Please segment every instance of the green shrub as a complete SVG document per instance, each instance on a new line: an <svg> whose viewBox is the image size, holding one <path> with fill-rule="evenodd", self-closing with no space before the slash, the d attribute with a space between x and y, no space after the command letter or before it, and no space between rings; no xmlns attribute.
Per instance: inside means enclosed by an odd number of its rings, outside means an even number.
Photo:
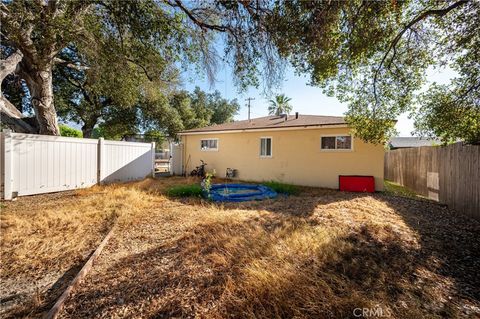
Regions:
<svg viewBox="0 0 480 319"><path fill-rule="evenodd" d="M178 185L168 188L166 192L167 196L174 197L202 197L203 192L201 186L196 184L192 184L188 185Z"/></svg>
<svg viewBox="0 0 480 319"><path fill-rule="evenodd" d="M262 184L272 189L278 193L282 194L295 195L299 194L300 190L298 186L294 185L281 183L276 181L270 181L262 183Z"/></svg>
<svg viewBox="0 0 480 319"><path fill-rule="evenodd" d="M68 126L64 124L60 124L59 126L60 130L60 134L61 136L70 137L74 137L83 138L83 134L82 131L76 129Z"/></svg>

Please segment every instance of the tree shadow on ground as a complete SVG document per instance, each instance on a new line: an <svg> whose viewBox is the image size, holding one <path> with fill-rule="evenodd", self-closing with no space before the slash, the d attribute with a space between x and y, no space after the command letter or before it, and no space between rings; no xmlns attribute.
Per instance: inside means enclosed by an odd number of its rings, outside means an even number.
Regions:
<svg viewBox="0 0 480 319"><path fill-rule="evenodd" d="M282 318L303 317L320 318L355 317L353 311L357 308L378 308L385 315L405 318L469 316L468 311L460 308L459 304L471 303L479 307L478 254L478 223L471 220L456 219L438 205L395 198L379 194L373 195L345 193L321 189L315 193L271 201L229 204L212 204L214 208L225 211L236 210L258 211L266 213L242 218L208 219L191 227L188 231L147 251L125 257L90 279L67 306L67 317L86 317L140 314L144 317L160 318L165 317L247 317ZM198 200L178 200L185 205L198 205ZM450 226L441 223L447 221Z"/></svg>
<svg viewBox="0 0 480 319"><path fill-rule="evenodd" d="M452 278L456 294L467 299L471 299L476 302L480 301L480 235L480 222L459 212L455 212L442 205L433 202L383 195L379 195L379 199L396 210L395 211L409 227L418 234L420 249L416 258L431 260L424 266L429 270L439 275Z"/></svg>
<svg viewBox="0 0 480 319"><path fill-rule="evenodd" d="M11 307L4 315L4 318L43 318L46 313L50 310L58 299L81 269L85 261L74 265L65 272L49 289L42 291L38 291L33 294L18 296L22 299L16 301L16 304Z"/></svg>

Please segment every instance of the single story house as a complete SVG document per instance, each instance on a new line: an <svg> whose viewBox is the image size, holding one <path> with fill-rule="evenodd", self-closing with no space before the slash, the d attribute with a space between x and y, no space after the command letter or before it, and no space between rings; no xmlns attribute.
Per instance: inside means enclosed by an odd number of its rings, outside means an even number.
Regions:
<svg viewBox="0 0 480 319"><path fill-rule="evenodd" d="M184 131L179 134L181 138L183 170L187 174L204 160L207 164L207 171L215 170L218 177L225 177L228 168L237 170L236 179L248 181L268 181L272 180L299 185L339 189L339 175L363 175L374 176L376 190L383 190L384 162L384 146L367 143L353 136L343 117L311 115L296 115L269 116Z"/></svg>
<svg viewBox="0 0 480 319"><path fill-rule="evenodd" d="M427 139L419 137L395 137L391 138L388 144L388 148L391 150L406 148L413 148L417 147L430 146L441 145L441 141L437 139Z"/></svg>

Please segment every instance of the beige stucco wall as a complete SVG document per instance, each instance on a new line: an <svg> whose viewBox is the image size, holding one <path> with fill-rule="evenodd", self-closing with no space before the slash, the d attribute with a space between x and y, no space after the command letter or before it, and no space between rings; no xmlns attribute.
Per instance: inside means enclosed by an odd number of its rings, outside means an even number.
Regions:
<svg viewBox="0 0 480 319"><path fill-rule="evenodd" d="M181 136L184 144L184 164L188 173L203 160L207 163L207 171L216 170L217 176L225 177L226 167L238 169L238 179L249 181L264 181L273 180L300 185L324 187L338 189L338 175L371 175L375 177L376 190L383 190L384 150L383 146L366 143L357 138L353 138L353 151L326 151L320 149L320 139L321 135L349 135L349 128L322 128L318 129L280 130L273 131L187 135ZM260 158L260 137L272 137L272 158ZM200 140L207 138L218 138L218 151L201 151L200 146Z"/></svg>

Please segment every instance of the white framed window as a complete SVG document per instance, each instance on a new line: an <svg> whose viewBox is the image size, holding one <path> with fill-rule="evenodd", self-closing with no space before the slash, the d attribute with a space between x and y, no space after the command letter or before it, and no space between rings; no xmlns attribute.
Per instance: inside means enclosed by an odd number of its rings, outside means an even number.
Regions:
<svg viewBox="0 0 480 319"><path fill-rule="evenodd" d="M270 137L261 137L260 140L260 157L272 157L272 138Z"/></svg>
<svg viewBox="0 0 480 319"><path fill-rule="evenodd" d="M200 142L200 147L202 151L218 151L218 139L216 138L212 138L214 139L201 139Z"/></svg>
<svg viewBox="0 0 480 319"><path fill-rule="evenodd" d="M324 151L349 151L353 150L353 145L352 136L350 135L324 135L326 136L321 136L321 150Z"/></svg>

